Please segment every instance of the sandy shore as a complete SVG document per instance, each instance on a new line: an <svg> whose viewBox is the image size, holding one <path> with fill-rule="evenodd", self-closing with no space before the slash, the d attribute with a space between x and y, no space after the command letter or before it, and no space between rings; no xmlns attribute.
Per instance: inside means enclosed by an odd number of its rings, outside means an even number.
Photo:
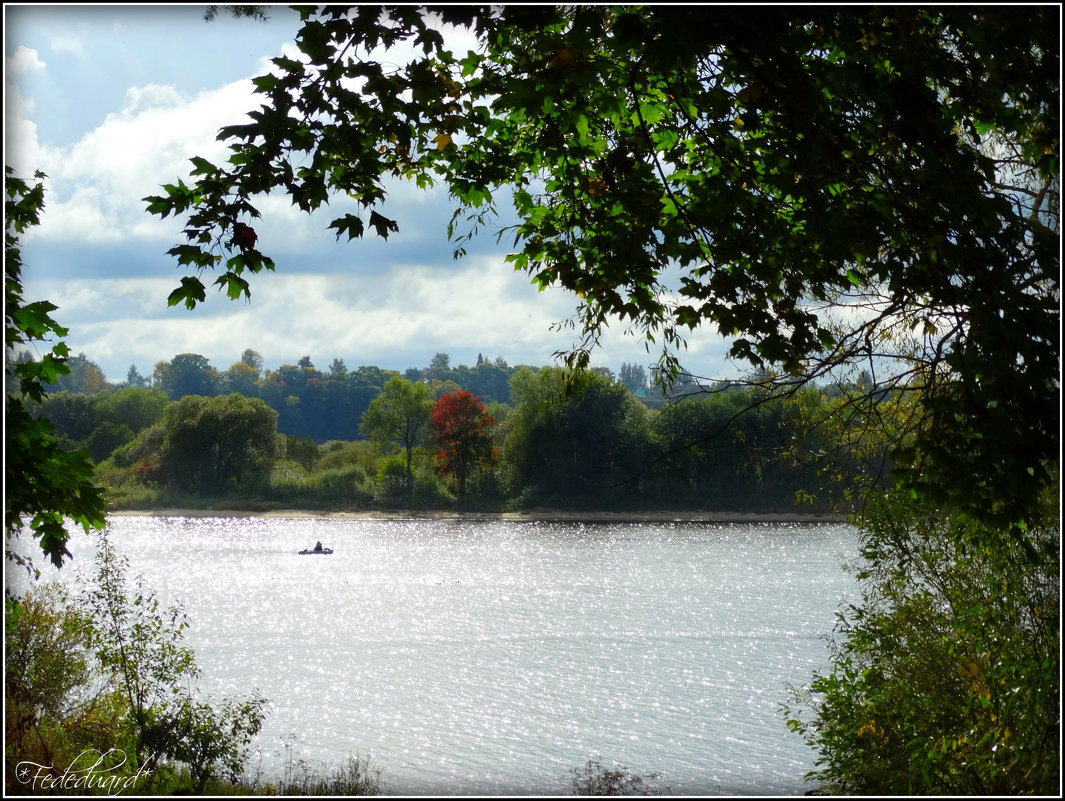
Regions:
<svg viewBox="0 0 1065 801"><path fill-rule="evenodd" d="M342 519L420 520L501 520L523 522L574 522L595 523L628 522L695 522L718 523L807 523L846 522L846 516L834 514L789 512L785 513L709 511L572 511L553 509L534 509L518 512L461 512L453 510L349 511L321 511L290 509L254 510L176 509L166 508L143 510L112 510L107 514L114 516L209 517L311 518Z"/></svg>

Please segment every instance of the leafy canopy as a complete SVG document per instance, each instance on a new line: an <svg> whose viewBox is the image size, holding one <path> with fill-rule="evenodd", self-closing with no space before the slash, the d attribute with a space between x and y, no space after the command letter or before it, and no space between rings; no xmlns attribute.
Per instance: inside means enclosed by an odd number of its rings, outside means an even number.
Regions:
<svg viewBox="0 0 1065 801"><path fill-rule="evenodd" d="M493 446L489 431L496 420L487 412L481 400L464 389L440 396L431 409L431 427L437 449L438 469L441 474L453 476L457 484L457 499L461 504L465 499L466 480L477 468L492 464L499 455Z"/></svg>
<svg viewBox="0 0 1065 801"><path fill-rule="evenodd" d="M222 165L194 156L191 185L179 180L146 200L150 214L186 216L185 241L168 251L190 270L169 300L192 307L206 298L203 271L219 268L215 283L232 298L249 295L249 276L276 265L254 245L261 198L278 191L307 213L340 199L330 230L340 239L395 235L399 224L388 216L388 187L396 179L446 186L457 206L450 230L457 252L508 202L516 216L510 262L540 286L561 285L578 296L581 343L565 356L570 367L584 368L603 328L616 321L662 350L663 374L676 373L685 330L708 324L731 338L731 355L804 382L859 362L876 374L878 387L921 393L920 437L897 457L910 487L990 523L1024 527L1056 460L1058 395L1058 15L1049 7L882 8L667 6L516 6L302 8L297 57L280 56L254 83L264 103L246 121L220 130L231 152ZM476 39L467 53L448 46L445 24Z"/></svg>
<svg viewBox="0 0 1065 801"><path fill-rule="evenodd" d="M5 167L5 351L8 356L6 370L15 377L17 390L5 393L5 525L7 538L18 537L27 526L51 562L60 568L64 557L71 557L66 545L69 536L64 522L68 517L88 531L104 527L106 506L102 490L93 484L93 467L86 452L66 452L58 447L52 423L46 418L34 419L27 405L44 401L47 387L68 373L68 348L62 340L68 332L50 316L57 307L48 301L27 302L23 295L20 237L31 227L38 224L44 201L44 173L35 172L33 185L16 176L11 167ZM13 362L10 358L22 346L44 351L40 358ZM26 559L9 549L6 557L18 563L26 563Z"/></svg>
<svg viewBox="0 0 1065 801"><path fill-rule="evenodd" d="M372 441L380 445L396 443L404 448L406 463L406 485L409 496L413 491L413 451L422 441L431 416L433 401L430 387L421 381L412 382L399 376L393 376L385 383L379 396L371 401L361 418L360 431Z"/></svg>
<svg viewBox="0 0 1065 801"><path fill-rule="evenodd" d="M846 605L837 613L836 633L830 640L830 665L815 672L810 688L792 688L787 724L819 752L816 767L806 778L818 781L818 793L838 795L953 795L957 796L1055 794L1060 788L1060 563L1057 531L1041 532L1051 557L1032 564L1013 541L995 549L960 549L957 544L974 538L956 529L974 524L944 517L897 491L878 496L867 508L863 520L861 560L854 568L861 596L861 607Z"/></svg>

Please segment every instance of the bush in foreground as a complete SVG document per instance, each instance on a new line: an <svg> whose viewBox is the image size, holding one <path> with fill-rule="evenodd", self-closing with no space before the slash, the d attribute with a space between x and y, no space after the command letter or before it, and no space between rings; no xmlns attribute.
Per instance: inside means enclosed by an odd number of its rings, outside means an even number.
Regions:
<svg viewBox="0 0 1065 801"><path fill-rule="evenodd" d="M994 540L974 524L919 508L907 494L893 493L868 507L862 526L861 604L837 615L840 638L831 642L831 665L827 673L816 673L808 690L792 689L793 708L785 707L790 727L818 751L817 769L808 776L828 792L846 794L1058 794L1060 770L1060 708L1059 549L1057 529L1032 538L1038 547L1030 550L1006 534Z"/></svg>
<svg viewBox="0 0 1065 801"><path fill-rule="evenodd" d="M38 791L32 775L47 774L41 781L48 785L82 757L102 760L95 771L97 781L106 781L140 792L157 792L156 785L200 793L220 778L235 782L243 773L247 747L262 725L265 700L255 692L246 700L224 700L219 704L201 699L193 689L199 674L193 651L184 644L185 617L178 607L163 608L153 592L138 579L130 589L127 582L127 561L116 554L105 533L100 535L95 578L74 598L57 586L35 587L19 605L11 604L5 634L5 690L8 769L22 762L33 767L9 775L19 779L9 790ZM90 777L85 774L78 790L89 790ZM178 778L187 771L187 783Z"/></svg>
<svg viewBox="0 0 1065 801"><path fill-rule="evenodd" d="M286 796L350 796L379 795L381 791L380 783L381 769L374 767L369 757L350 756L343 765L331 769L324 765L320 766L318 770L313 770L301 760L294 766L286 769L284 776L276 788L278 794Z"/></svg>
<svg viewBox="0 0 1065 801"><path fill-rule="evenodd" d="M589 759L583 769L575 768L571 771L573 775L572 783L574 795L598 796L652 795L670 794L670 787L659 788L653 781L658 778L658 774L650 774L651 783L646 782L642 777L631 774L625 766L617 766L612 769L604 768L598 760Z"/></svg>

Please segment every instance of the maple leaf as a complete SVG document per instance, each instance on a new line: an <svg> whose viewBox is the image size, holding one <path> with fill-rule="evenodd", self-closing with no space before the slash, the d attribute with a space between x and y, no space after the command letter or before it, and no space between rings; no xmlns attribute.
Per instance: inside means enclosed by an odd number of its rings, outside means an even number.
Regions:
<svg viewBox="0 0 1065 801"><path fill-rule="evenodd" d="M243 252L254 247L257 240L257 235L253 228L243 223L238 222L234 224L233 231L234 233L230 245L239 247Z"/></svg>

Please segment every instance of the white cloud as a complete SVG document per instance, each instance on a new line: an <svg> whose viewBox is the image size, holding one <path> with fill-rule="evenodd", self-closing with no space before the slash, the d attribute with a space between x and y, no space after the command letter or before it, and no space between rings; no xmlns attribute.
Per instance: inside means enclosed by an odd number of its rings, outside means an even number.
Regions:
<svg viewBox="0 0 1065 801"><path fill-rule="evenodd" d="M40 148L36 157L43 170L51 177L49 199L38 235L45 238L91 243L118 242L132 239L172 241L175 226L161 225L157 218L147 216L142 197L161 193L162 184L189 178L191 156L198 155L218 163L228 155L225 146L215 140L219 127L243 121L242 113L253 108L251 81L243 80L188 98L170 86L150 85L128 89L124 106L69 148ZM20 137L29 136L26 121L13 121L24 126Z"/></svg>
<svg viewBox="0 0 1065 801"><path fill-rule="evenodd" d="M231 323L237 325L251 341L240 347L254 347L263 354L291 360L306 352L321 360L334 357L386 359L396 351L480 349L502 354L538 349L550 326L568 300L548 295L538 297L525 279L497 260L475 257L457 269L414 264L393 266L387 274L370 277L356 274L266 275L252 287L252 303L235 307ZM549 350L540 357L546 361Z"/></svg>
<svg viewBox="0 0 1065 801"><path fill-rule="evenodd" d="M189 183L190 157L199 156L220 164L228 157L228 147L215 138L220 127L245 122L244 114L259 105L250 80L242 80L188 97L172 86L152 84L128 89L121 110L108 114L102 123L68 148L38 146L36 126L30 119L33 105L13 90L8 103L8 141L17 145L18 165L41 169L48 174L48 200L40 228L30 232L29 237L98 244L137 240L172 244L181 225L171 217L167 224L145 212L144 196L162 194L162 185L181 179ZM279 245L289 251L311 242L324 243L334 238L326 229L332 217L357 209L355 203L344 197L335 198L328 207L309 217L283 195L256 199L269 231L281 231ZM408 182L396 181L389 188L389 207L438 202L445 193L419 190ZM270 248L269 236L263 236L261 247ZM414 233L409 226L403 233Z"/></svg>
<svg viewBox="0 0 1065 801"><path fill-rule="evenodd" d="M120 117L129 117L139 112L154 108L164 109L178 107L187 102L186 98L173 86L167 85L149 84L143 87L131 87L126 90L126 105L120 113ZM109 120L115 115L109 115L107 119Z"/></svg>
<svg viewBox="0 0 1065 801"><path fill-rule="evenodd" d="M18 85L9 80L17 75L36 72L45 69L46 64L39 59L37 51L20 45L13 56L5 57L5 164L12 167L20 177L29 178L37 167L37 127L31 118L37 108L33 99L25 96Z"/></svg>
<svg viewBox="0 0 1065 801"><path fill-rule="evenodd" d="M45 69L46 63L40 59L36 50L20 45L17 49L13 56L5 57L6 73L10 75L28 72L32 72Z"/></svg>
<svg viewBox="0 0 1065 801"><path fill-rule="evenodd" d="M154 278L95 278L59 280L35 280L31 278L26 281L27 297L44 297L57 306L59 315L76 319L82 322L92 322L101 319L121 324L125 320L137 320L162 314L166 309L166 297L177 284L177 279L158 277Z"/></svg>
<svg viewBox="0 0 1065 801"><path fill-rule="evenodd" d="M84 42L82 38L73 34L68 31L61 33L49 35L49 44L52 50L58 52L68 52L78 56L85 56L85 51Z"/></svg>
<svg viewBox="0 0 1065 801"><path fill-rule="evenodd" d="M263 274L252 279L252 302L230 301L208 286L208 300L194 311L166 306L166 298L178 283L178 278L79 279L26 282L28 297L47 297L59 307L55 318L70 329L69 346L97 362L112 381L123 380L131 363L143 373L183 352L204 354L218 369L226 369L249 347L261 352L270 367L309 355L319 367L338 357L352 367L366 363L397 370L427 365L434 352L450 352L454 363L472 363L478 352L490 358L502 356L511 363L550 364L553 353L574 347L574 331L552 331L552 325L572 314L576 300L558 288L538 293L525 274L515 272L498 257L465 258L458 267L442 268L418 264L394 265L386 274ZM659 357L616 325L605 334L592 363L618 369L623 361L649 366ZM705 330L692 333L684 359L696 374L719 375L724 346L722 339Z"/></svg>
<svg viewBox="0 0 1065 801"><path fill-rule="evenodd" d="M570 310L572 303L562 292L537 294L527 280L499 260L472 257L460 270L417 265L399 265L383 276L265 274L253 279L251 303L232 302L208 288L208 301L192 313L183 308L167 309L166 299L178 278L86 279L27 281L27 296L46 297L57 306L56 319L70 329L69 346L99 363L111 380L121 380L132 362L142 371L181 352L200 352L222 370L238 359L243 348L252 347L274 362L293 362L306 353L322 364L333 358L344 358L349 365L373 364L392 369L405 369L404 358L427 362L435 351L492 353L516 362L548 363L552 352L569 344L565 337L550 337L549 326Z"/></svg>
<svg viewBox="0 0 1065 801"><path fill-rule="evenodd" d="M33 101L24 97L17 86L5 83L5 165L12 167L21 178L29 179L35 169L39 168L37 126L29 117L34 111Z"/></svg>

